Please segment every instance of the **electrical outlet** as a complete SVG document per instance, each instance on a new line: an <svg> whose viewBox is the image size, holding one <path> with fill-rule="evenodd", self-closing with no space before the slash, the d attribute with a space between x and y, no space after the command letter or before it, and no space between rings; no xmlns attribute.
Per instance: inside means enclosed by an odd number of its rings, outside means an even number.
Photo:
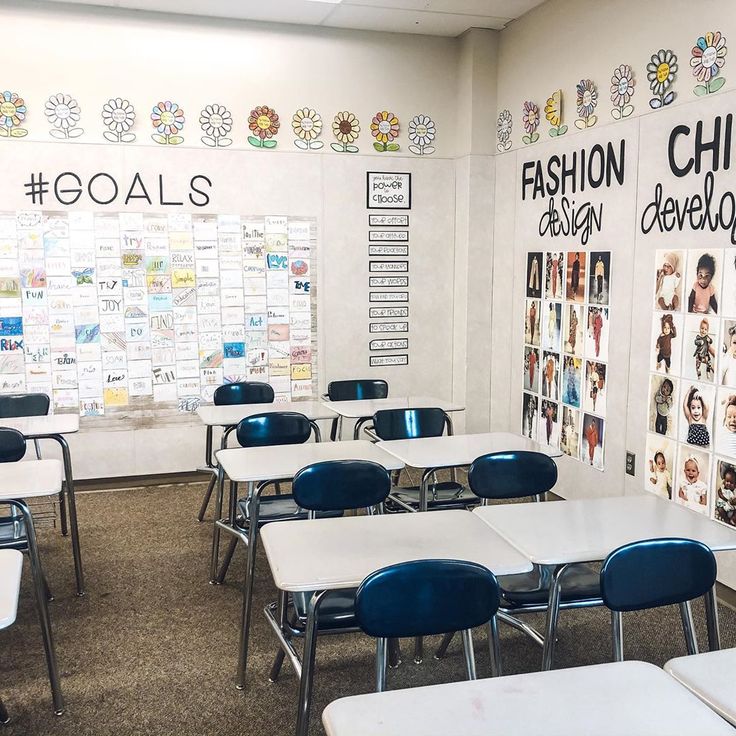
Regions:
<svg viewBox="0 0 736 736"><path fill-rule="evenodd" d="M626 473L632 476L635 476L635 453L628 451L626 453Z"/></svg>

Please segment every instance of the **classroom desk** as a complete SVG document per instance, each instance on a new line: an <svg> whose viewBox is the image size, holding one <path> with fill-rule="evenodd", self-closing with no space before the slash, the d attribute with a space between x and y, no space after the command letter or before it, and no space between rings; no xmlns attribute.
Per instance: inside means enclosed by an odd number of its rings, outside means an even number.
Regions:
<svg viewBox="0 0 736 736"><path fill-rule="evenodd" d="M365 422L371 419L378 410L437 407L448 413L464 411L466 406L431 397L395 397L397 398L370 399L343 401L323 401L323 405L339 416L340 423L338 433L341 431L343 418L356 420L353 439L357 440L362 426ZM453 430L451 419L449 430L451 434Z"/></svg>
<svg viewBox="0 0 736 736"><path fill-rule="evenodd" d="M401 514L283 522L266 526L261 533L275 584L280 590L289 592L315 591L310 604L305 637L296 732L297 736L307 736L316 644L316 621L320 604L329 590L357 587L367 575L386 566L411 560L431 558L468 560L484 565L498 575L527 572L532 569L529 560L496 534L476 517L466 511L450 510L426 514ZM405 730L404 734L415 733L414 728Z"/></svg>
<svg viewBox="0 0 736 736"><path fill-rule="evenodd" d="M62 490L62 463L56 459L35 460L1 463L0 468L0 505L3 509L7 506L21 516L24 524L31 570L33 575L35 597L41 626L44 648L51 686L54 710L57 715L61 715L64 710L48 606L47 591L38 549L33 518L25 499L56 495Z"/></svg>
<svg viewBox="0 0 736 736"><path fill-rule="evenodd" d="M21 552L10 549L0 550L0 630L12 625L16 618L23 562ZM10 718L1 698L0 701L0 724L7 724Z"/></svg>
<svg viewBox="0 0 736 736"><path fill-rule="evenodd" d="M435 471L445 468L453 468L470 465L476 458L489 453L524 450L542 452L556 458L562 454L559 449L542 445L523 436L504 432L483 433L385 441L376 442L377 446L401 460L407 466L423 469L420 487L419 511L427 511L429 478Z"/></svg>
<svg viewBox="0 0 736 736"><path fill-rule="evenodd" d="M75 569L77 596L84 596L84 579L79 536L71 457L69 447L64 435L77 433L79 429L79 414L52 414L48 415L7 418L0 419L0 427L8 427L20 431L26 438L35 440L48 439L55 441L60 445L62 453L66 491L69 509L69 521ZM67 535L67 523L63 489L60 495L60 518L62 535Z"/></svg>
<svg viewBox="0 0 736 736"><path fill-rule="evenodd" d="M673 537L697 539L714 551L736 550L736 531L716 522L697 512L650 494L642 495L587 499L558 502L511 504L478 507L473 511L500 535L536 564L554 567L550 586L542 669L551 669L555 642L554 632L559 614L560 578L570 564L603 560L618 547L632 542L654 538ZM711 649L718 648L718 630L709 633Z"/></svg>
<svg viewBox="0 0 736 736"><path fill-rule="evenodd" d="M429 686L342 698L327 706L322 717L327 736L473 736L489 736L493 734L528 734L534 736L692 736L733 736L733 729L659 668L644 662L627 661L605 664Z"/></svg>
<svg viewBox="0 0 736 736"><path fill-rule="evenodd" d="M695 655L670 659L663 668L673 677L719 715L736 727L736 704L733 691L734 674L736 670L736 648L709 652Z"/></svg>

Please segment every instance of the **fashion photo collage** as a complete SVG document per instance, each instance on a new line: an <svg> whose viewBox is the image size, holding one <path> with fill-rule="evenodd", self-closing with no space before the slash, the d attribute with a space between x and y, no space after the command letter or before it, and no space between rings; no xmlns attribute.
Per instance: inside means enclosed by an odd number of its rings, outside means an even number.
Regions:
<svg viewBox="0 0 736 736"><path fill-rule="evenodd" d="M653 283L653 318L651 336L645 487L650 491L732 526L736 526L736 253L732 250L657 250Z"/></svg>
<svg viewBox="0 0 736 736"><path fill-rule="evenodd" d="M611 270L611 254L607 251L531 252L527 253L523 379L522 434L541 443L558 448L567 455L603 471L604 465L608 371L609 301Z"/></svg>

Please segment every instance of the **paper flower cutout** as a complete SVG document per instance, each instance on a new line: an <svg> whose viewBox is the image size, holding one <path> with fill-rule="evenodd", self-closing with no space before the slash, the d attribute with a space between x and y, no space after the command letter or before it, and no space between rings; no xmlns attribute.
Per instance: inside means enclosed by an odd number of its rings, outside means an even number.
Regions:
<svg viewBox="0 0 736 736"><path fill-rule="evenodd" d="M321 116L313 109L305 107L296 111L292 117L292 127L294 132L297 137L294 141L295 146L303 150L317 150L322 148L324 144L322 140L317 140L321 134L323 124Z"/></svg>
<svg viewBox="0 0 736 736"><path fill-rule="evenodd" d="M522 141L528 145L535 142L539 139L539 134L537 131L540 121L540 114L538 105L532 101L525 101L523 105L523 113L522 120L526 135L522 136Z"/></svg>
<svg viewBox="0 0 736 736"><path fill-rule="evenodd" d="M103 106L101 115L103 122L107 128L103 133L104 138L111 142L133 142L136 138L135 134L129 132L135 121L135 113L133 105L126 99L118 97L109 99Z"/></svg>
<svg viewBox="0 0 736 736"><path fill-rule="evenodd" d="M267 106L259 106L251 110L248 120L248 126L254 135L248 136L248 141L252 146L257 147L271 149L277 147L277 141L273 139L278 133L280 126L279 117L275 110Z"/></svg>
<svg viewBox="0 0 736 736"><path fill-rule="evenodd" d="M597 88L593 82L589 79L584 79L579 81L576 87L576 105L579 118L575 122L575 126L580 129L585 129L594 126L597 121L597 117L594 113L598 103L598 93Z"/></svg>
<svg viewBox="0 0 736 736"><path fill-rule="evenodd" d="M76 138L82 135L84 130L76 126L81 116L81 110L76 100L68 95L59 93L49 97L45 105L45 115L53 127L49 132L52 137L63 139Z"/></svg>
<svg viewBox="0 0 736 736"><path fill-rule="evenodd" d="M550 137L558 137L565 134L568 129L567 125L562 124L563 117L562 94L561 89L558 89L548 98L545 107L545 117L552 127L549 132Z"/></svg>
<svg viewBox="0 0 736 736"><path fill-rule="evenodd" d="M201 110L199 120L200 126L204 134L201 138L202 142L211 147L225 147L232 144L232 139L227 137L231 130L233 125L232 116L230 112L225 106L217 104L210 104Z"/></svg>
<svg viewBox="0 0 736 736"><path fill-rule="evenodd" d="M610 98L615 107L611 111L612 117L617 120L628 117L634 111L634 106L630 103L635 90L635 81L632 69L629 65L621 64L615 69L611 78Z"/></svg>
<svg viewBox="0 0 736 736"><path fill-rule="evenodd" d="M178 104L170 101L160 102L152 108L151 118L152 124L157 132L151 136L154 141L163 145L180 145L185 139L178 133L183 129L185 122L184 110L180 108Z"/></svg>
<svg viewBox="0 0 736 736"><path fill-rule="evenodd" d="M416 155L429 155L435 152L435 148L431 144L434 140L436 136L436 126L433 120L428 116L423 114L419 114L412 118L408 125L408 137L411 143L408 147L409 151Z"/></svg>
<svg viewBox="0 0 736 736"><path fill-rule="evenodd" d="M20 126L26 116L27 109L24 100L15 93L6 90L0 94L0 137L9 137L18 138L26 136L28 131Z"/></svg>
<svg viewBox="0 0 736 736"><path fill-rule="evenodd" d="M649 102L651 109L657 109L672 103L676 96L675 92L669 89L675 79L678 69L677 56L670 50L661 49L652 55L650 61L647 65L647 77L651 91L655 96Z"/></svg>
<svg viewBox="0 0 736 736"><path fill-rule="evenodd" d="M360 130L360 125L359 121L353 113L348 111L337 112L333 120L332 127L333 134L339 143L331 143L330 147L337 152L354 153L359 151L358 147L353 145L359 136Z"/></svg>
<svg viewBox="0 0 736 736"><path fill-rule="evenodd" d="M513 126L512 114L508 109L504 109L499 114L497 120L497 150L500 152L504 152L510 149L512 144L510 139Z"/></svg>
<svg viewBox="0 0 736 736"><path fill-rule="evenodd" d="M399 151L400 145L392 142L398 137L400 128L398 119L394 113L384 110L376 113L370 125L371 133L376 140L373 144L374 149L380 152L391 151Z"/></svg>
<svg viewBox="0 0 736 736"><path fill-rule="evenodd" d="M726 39L719 31L713 32L708 31L705 35L698 38L696 44L692 49L690 63L693 74L700 83L694 89L695 96L701 96L715 92L723 87L726 81L724 77L718 77L720 70L724 65L727 52Z"/></svg>

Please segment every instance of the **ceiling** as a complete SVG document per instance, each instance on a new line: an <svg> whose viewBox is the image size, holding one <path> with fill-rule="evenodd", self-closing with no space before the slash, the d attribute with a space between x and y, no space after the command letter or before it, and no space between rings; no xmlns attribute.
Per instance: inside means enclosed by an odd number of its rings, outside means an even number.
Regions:
<svg viewBox="0 0 736 736"><path fill-rule="evenodd" d="M541 4L545 0L265 0L159 0L50 0L69 4L99 6L209 17L309 25L347 29L421 34L452 37L456 37L470 28L502 29L512 20Z"/></svg>

